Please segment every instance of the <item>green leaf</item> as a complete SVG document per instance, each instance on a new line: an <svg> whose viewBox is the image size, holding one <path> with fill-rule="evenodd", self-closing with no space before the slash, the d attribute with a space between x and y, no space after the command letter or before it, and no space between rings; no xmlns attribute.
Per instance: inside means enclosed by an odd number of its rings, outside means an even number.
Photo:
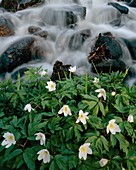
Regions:
<svg viewBox="0 0 136 170"><path fill-rule="evenodd" d="M77 156L73 155L71 155L70 157L69 155L69 159L68 166L69 164L69 169L75 169L77 166L79 159Z"/></svg>
<svg viewBox="0 0 136 170"><path fill-rule="evenodd" d="M92 101L82 100L82 102L86 105L87 104L88 105L88 109L91 110L93 108L94 108L97 103L96 101Z"/></svg>
<svg viewBox="0 0 136 170"><path fill-rule="evenodd" d="M83 99L89 100L93 100L97 102L98 102L98 98L96 96L92 95L86 95L88 94L84 95L83 94L81 95L85 98Z"/></svg>
<svg viewBox="0 0 136 170"><path fill-rule="evenodd" d="M21 155L17 156L12 167L12 169L16 169L20 168L23 164L24 162L22 153Z"/></svg>
<svg viewBox="0 0 136 170"><path fill-rule="evenodd" d="M36 153L32 150L34 149L28 148L24 151L23 156L24 160L28 168L28 169L33 170L37 169L36 168L35 165L35 161L34 156Z"/></svg>
<svg viewBox="0 0 136 170"><path fill-rule="evenodd" d="M109 144L107 140L104 136L100 135L102 136L100 137L104 147L106 151L109 151Z"/></svg>
<svg viewBox="0 0 136 170"><path fill-rule="evenodd" d="M102 113L104 117L105 115L105 111L104 106L100 101L99 103L100 110Z"/></svg>
<svg viewBox="0 0 136 170"><path fill-rule="evenodd" d="M128 151L128 145L129 145L128 141L126 141L124 136L120 133L116 133L115 136L118 140L120 145L120 149L122 149L127 155Z"/></svg>
<svg viewBox="0 0 136 170"><path fill-rule="evenodd" d="M56 163L60 170L67 170L67 162L66 157L63 156L59 154L55 156L55 159Z"/></svg>
<svg viewBox="0 0 136 170"><path fill-rule="evenodd" d="M4 159L3 159L2 163L3 163L12 159L15 157L16 157L22 153L23 151L21 149L17 149L12 152L10 152L10 154Z"/></svg>
<svg viewBox="0 0 136 170"><path fill-rule="evenodd" d="M84 142L89 143L95 143L98 137L96 136L92 136L90 137Z"/></svg>
<svg viewBox="0 0 136 170"><path fill-rule="evenodd" d="M99 117L91 115L87 116L90 118L86 121L91 125L91 128L92 126L95 130L95 128L99 129L103 129L103 127L101 119Z"/></svg>
<svg viewBox="0 0 136 170"><path fill-rule="evenodd" d="M76 124L74 127L74 132L75 136L77 139L78 142L81 136L81 135L80 131L83 131L80 125Z"/></svg>
<svg viewBox="0 0 136 170"><path fill-rule="evenodd" d="M133 133L133 128L131 124L129 122L125 121L124 124L123 124L129 136L131 136Z"/></svg>
<svg viewBox="0 0 136 170"><path fill-rule="evenodd" d="M53 160L50 165L49 168L49 170L59 170L55 161Z"/></svg>
<svg viewBox="0 0 136 170"><path fill-rule="evenodd" d="M93 112L92 114L97 116L99 111L99 108L98 104L94 107Z"/></svg>
<svg viewBox="0 0 136 170"><path fill-rule="evenodd" d="M117 141L116 137L114 136L116 135L110 134L110 142L113 147L116 145Z"/></svg>
<svg viewBox="0 0 136 170"><path fill-rule="evenodd" d="M121 96L118 95L116 101L114 102L116 103L112 105L121 113L124 113L125 111L124 107L122 103Z"/></svg>

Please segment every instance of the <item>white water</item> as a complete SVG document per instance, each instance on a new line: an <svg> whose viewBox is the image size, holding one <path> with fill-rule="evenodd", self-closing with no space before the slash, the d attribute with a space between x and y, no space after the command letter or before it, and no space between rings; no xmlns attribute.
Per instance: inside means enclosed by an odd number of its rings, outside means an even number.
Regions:
<svg viewBox="0 0 136 170"><path fill-rule="evenodd" d="M71 0L45 0L45 4L39 7L35 8L30 8L14 13L1 13L0 15L9 15L11 19L15 26L15 35L7 38L0 38L0 55L14 42L18 39L30 35L27 29L30 26L40 26L42 29L47 31L49 35L47 39L37 38L37 41L35 42L35 46L40 46L41 50L40 51L44 59L41 61L33 61L22 65L17 68L12 72L21 68L21 67L32 66L39 66L43 65L43 69L48 69L48 73L51 74L53 65L56 60L60 60L65 64L77 65L77 73L80 74L91 73L90 69L91 65L88 63L87 58L88 55L91 50L91 46L94 46L95 41L99 33L110 32L116 37L120 37L130 39L136 39L136 8L129 8L129 14L121 14L118 10L111 6L107 6L107 2L116 2L116 0L74 0L83 6L86 6L87 10L86 16L84 20L79 19L77 25L76 30L69 29L62 26L61 25L63 22L62 18L58 19L57 26L52 26L45 24L40 24L43 23L43 16L41 15L43 8L47 6L55 9L61 7L69 6L72 4L76 4ZM77 50L73 50L73 51L68 48L69 40L73 33L83 29L89 29L91 32L91 37L86 39L86 40L81 48ZM127 48L121 41L123 52L124 50L124 55L122 59L128 66L132 66L132 61L131 57ZM118 26L111 26L109 23L118 18L119 15L121 18L121 26L117 27ZM50 20L51 16L45 15ZM124 2L120 3L125 6ZM136 70L135 64L133 66ZM134 76L134 81L136 78Z"/></svg>

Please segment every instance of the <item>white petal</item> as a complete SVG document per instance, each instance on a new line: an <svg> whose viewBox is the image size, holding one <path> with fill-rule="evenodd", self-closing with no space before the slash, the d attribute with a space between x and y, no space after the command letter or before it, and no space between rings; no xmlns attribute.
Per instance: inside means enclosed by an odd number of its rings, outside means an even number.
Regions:
<svg viewBox="0 0 136 170"><path fill-rule="evenodd" d="M4 133L3 137L6 138L8 138L9 135L11 135L11 133L7 132L5 133Z"/></svg>
<svg viewBox="0 0 136 170"><path fill-rule="evenodd" d="M95 92L100 92L101 90L102 89L99 89L95 90Z"/></svg>
<svg viewBox="0 0 136 170"><path fill-rule="evenodd" d="M98 95L98 99L99 98L103 96L100 92Z"/></svg>
<svg viewBox="0 0 136 170"><path fill-rule="evenodd" d="M61 108L58 113L58 114L62 114L63 112L63 108Z"/></svg>
<svg viewBox="0 0 136 170"><path fill-rule="evenodd" d="M89 113L87 112L85 112L86 117Z"/></svg>
<svg viewBox="0 0 136 170"><path fill-rule="evenodd" d="M109 124L112 123L116 122L115 121L115 119L113 119L109 121Z"/></svg>
<svg viewBox="0 0 136 170"><path fill-rule="evenodd" d="M121 131L120 127L116 124L115 123L115 128L116 132L121 132Z"/></svg>
<svg viewBox="0 0 136 170"><path fill-rule="evenodd" d="M111 130L110 128L110 132L113 134L116 134L116 130L114 129Z"/></svg>
<svg viewBox="0 0 136 170"><path fill-rule="evenodd" d="M106 100L106 95L103 95L104 100Z"/></svg>
<svg viewBox="0 0 136 170"><path fill-rule="evenodd" d="M81 119L81 122L84 124L86 124L86 119L84 118L85 119Z"/></svg>
<svg viewBox="0 0 136 170"><path fill-rule="evenodd" d="M90 143L84 143L83 146L89 147L90 145Z"/></svg>
<svg viewBox="0 0 136 170"><path fill-rule="evenodd" d="M87 153L83 153L85 154L82 154L83 159L86 160L87 158Z"/></svg>
<svg viewBox="0 0 136 170"><path fill-rule="evenodd" d="M43 155L41 154L39 154L38 159L39 161L43 159Z"/></svg>
<svg viewBox="0 0 136 170"><path fill-rule="evenodd" d="M80 121L79 117L76 122L77 123L81 122Z"/></svg>
<svg viewBox="0 0 136 170"><path fill-rule="evenodd" d="M67 117L69 115L65 112L64 111L64 116Z"/></svg>
<svg viewBox="0 0 136 170"><path fill-rule="evenodd" d="M5 148L9 148L12 144L13 143L7 143L9 144L5 146Z"/></svg>
<svg viewBox="0 0 136 170"><path fill-rule="evenodd" d="M134 120L133 115L129 115L127 121L131 123L135 121Z"/></svg>
<svg viewBox="0 0 136 170"><path fill-rule="evenodd" d="M5 140L0 144L3 146L7 145L8 144L7 140Z"/></svg>
<svg viewBox="0 0 136 170"><path fill-rule="evenodd" d="M88 147L87 149L87 153L90 154L92 154L92 150Z"/></svg>
<svg viewBox="0 0 136 170"><path fill-rule="evenodd" d="M108 135L109 131L109 126L108 125L106 130Z"/></svg>

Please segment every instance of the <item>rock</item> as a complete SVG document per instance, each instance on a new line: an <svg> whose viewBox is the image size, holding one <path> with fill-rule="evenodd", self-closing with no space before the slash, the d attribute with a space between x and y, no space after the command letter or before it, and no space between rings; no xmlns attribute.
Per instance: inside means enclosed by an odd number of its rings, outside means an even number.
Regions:
<svg viewBox="0 0 136 170"><path fill-rule="evenodd" d="M5 8L7 11L11 12L15 12L19 10L24 9L28 7L30 7L34 5L38 5L43 3L45 1L43 0L20 0L20 2L17 0L2 0L1 5L1 7Z"/></svg>
<svg viewBox="0 0 136 170"><path fill-rule="evenodd" d="M122 49L120 45L119 41L117 41L115 37L113 37L111 33L106 33L102 35L101 34L99 35L97 40L95 44L95 46L90 53L88 57L88 61L91 63L93 63L92 66L92 71L95 72L96 72L96 69L99 73L101 72L108 73L112 71L123 71L123 73L126 69L126 65L121 59L122 55Z"/></svg>
<svg viewBox="0 0 136 170"><path fill-rule="evenodd" d="M14 29L15 29L13 24L11 20L9 20L11 19L5 16L0 16L0 37L5 37L9 36L14 35L15 31L14 33Z"/></svg>
<svg viewBox="0 0 136 170"><path fill-rule="evenodd" d="M32 34L42 30L40 27L36 26L29 26L28 28L28 32Z"/></svg>
<svg viewBox="0 0 136 170"><path fill-rule="evenodd" d="M44 3L44 0L21 0L18 5L18 10L27 8L33 6L42 5L40 4Z"/></svg>
<svg viewBox="0 0 136 170"><path fill-rule="evenodd" d="M40 36L38 37L45 38L46 39L48 35L48 32L44 30L42 30L40 31L36 32L32 35Z"/></svg>
<svg viewBox="0 0 136 170"><path fill-rule="evenodd" d="M11 12L16 12L17 11L18 1L19 0L9 0L11 1L7 0L2 0L1 4L1 8L2 7L8 11Z"/></svg>
<svg viewBox="0 0 136 170"><path fill-rule="evenodd" d="M60 61L56 61L53 67L53 71L51 76L51 80L55 80L53 81L58 80L62 80L64 78L69 77L70 74L69 69L71 65L62 65L64 64ZM72 75L73 77L73 72Z"/></svg>
<svg viewBox="0 0 136 170"><path fill-rule="evenodd" d="M41 12L41 17L44 22L49 25L56 25L60 27L64 26L64 27L74 24L78 21L78 17L81 17L79 18L83 19L85 15L86 8L79 5L71 5L69 6L63 6L65 7L61 6L60 7L48 6L44 7L42 11Z"/></svg>
<svg viewBox="0 0 136 170"><path fill-rule="evenodd" d="M32 53L31 51L31 47L33 44L35 39L32 37L26 37L24 38L19 40L15 42L8 48L7 49L0 57L0 73L6 72L10 72L15 68L20 65L29 61L33 59Z"/></svg>
<svg viewBox="0 0 136 170"><path fill-rule="evenodd" d="M104 46L105 50L109 51L108 58L111 59L119 59L122 55L122 49L120 44L118 40L114 37L113 36L110 32L108 33L100 34L102 33L100 33L95 43L95 46L93 50L94 51L98 48L102 46Z"/></svg>
<svg viewBox="0 0 136 170"><path fill-rule="evenodd" d="M127 67L126 66L126 65L123 61L119 60L114 60L108 59L110 60L99 62L101 63L95 64L95 67L92 67L92 71L96 73L99 72L100 73L109 73L113 71L116 72L116 71L120 71L125 72ZM96 71L97 69L97 72Z"/></svg>
<svg viewBox="0 0 136 170"><path fill-rule="evenodd" d="M136 0L132 0L128 5L131 7L136 7Z"/></svg>
<svg viewBox="0 0 136 170"><path fill-rule="evenodd" d="M127 7L119 4L117 3L111 2L107 4L110 5L114 7L122 13L127 14L128 14L129 10Z"/></svg>
<svg viewBox="0 0 136 170"><path fill-rule="evenodd" d="M80 47L81 49L81 47L85 41L85 40L91 36L91 32L90 29L82 29L84 30L75 31L71 37L69 43L69 48L72 50L78 50Z"/></svg>
<svg viewBox="0 0 136 170"><path fill-rule="evenodd" d="M136 39L128 40L129 39L124 39L124 41L126 45L127 46L133 60L136 60Z"/></svg>

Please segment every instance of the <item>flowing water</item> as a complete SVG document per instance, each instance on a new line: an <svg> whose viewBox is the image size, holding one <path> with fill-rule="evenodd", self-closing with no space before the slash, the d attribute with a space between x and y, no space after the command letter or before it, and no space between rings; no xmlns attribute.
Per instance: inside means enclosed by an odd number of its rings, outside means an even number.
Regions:
<svg viewBox="0 0 136 170"><path fill-rule="evenodd" d="M107 5L108 2L117 2L114 0L53 0L45 0L45 3L39 7L28 8L24 10L13 13L0 13L0 15L8 15L11 19L15 26L15 34L16 35L4 38L0 38L0 55L14 42L18 39L22 38L26 36L32 36L28 31L28 26L40 26L41 29L47 31L50 36L46 39L36 37L35 48L40 46L40 52L39 52L43 59L38 61L31 61L27 63L23 64L15 69L12 73L8 73L7 76L11 75L14 72L20 68L29 66L38 67L42 65L44 69L48 69L48 74L51 75L53 66L56 60L60 60L65 64L77 65L77 74L84 74L86 73L91 74L90 68L92 64L88 63L87 57L90 51L95 42L96 38L99 34L99 33L110 32L116 37L124 38L129 39L136 39L136 8L129 8L129 14L120 14L118 10L111 6ZM67 28L64 25L64 21L62 17L57 17L57 20L55 21L55 25L47 24L44 22L43 11L42 13L44 7L44 14L46 17L46 22L48 23L52 22L53 18L52 9L56 9L61 7L66 8L71 8L71 5L78 3L87 8L85 20L78 19L77 25L75 29ZM77 35L71 46L76 49L69 48L70 39L74 33L84 29L88 29L91 33L91 37L87 38L81 48L77 48L80 42ZM130 54L127 48L123 42L119 39L124 54L122 59L127 65L133 67L136 71L136 65L134 61L132 61ZM115 20L117 20L120 15L121 19L121 23L119 27L110 25L110 23ZM135 73L133 77L129 82L131 85L136 79ZM125 6L124 2L120 3Z"/></svg>

